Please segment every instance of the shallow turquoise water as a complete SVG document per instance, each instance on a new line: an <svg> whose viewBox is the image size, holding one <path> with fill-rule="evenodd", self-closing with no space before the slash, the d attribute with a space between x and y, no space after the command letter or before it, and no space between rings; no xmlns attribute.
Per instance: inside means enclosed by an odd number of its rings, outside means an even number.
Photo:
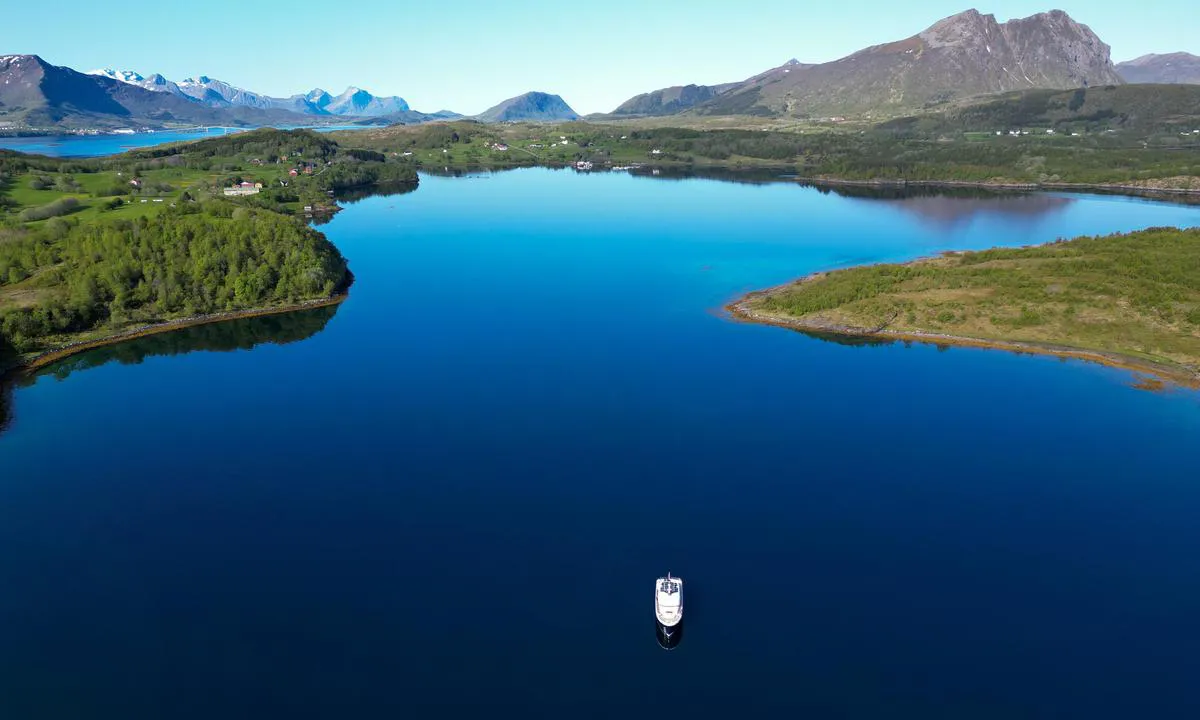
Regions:
<svg viewBox="0 0 1200 720"><path fill-rule="evenodd" d="M0 439L0 716L127 718L547 714L598 717L680 714L715 718L777 708L818 718L1191 717L1199 710L1191 656L1197 643L1200 393L1135 391L1131 374L1088 364L978 350L839 345L784 330L732 323L717 311L729 298L823 268L1160 225L1198 225L1200 209L1107 197L853 199L799 187L530 170L462 178L424 177L416 193L358 201L322 228L344 251L358 280L340 309L187 331L83 355L11 392L11 423ZM688 581L685 641L669 654L655 643L650 582L668 569Z"/></svg>

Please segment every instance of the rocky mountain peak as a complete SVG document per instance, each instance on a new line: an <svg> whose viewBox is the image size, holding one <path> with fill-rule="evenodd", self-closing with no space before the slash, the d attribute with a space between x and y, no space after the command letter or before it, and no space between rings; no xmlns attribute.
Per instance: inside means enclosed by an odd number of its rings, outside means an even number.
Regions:
<svg viewBox="0 0 1200 720"><path fill-rule="evenodd" d="M977 43L999 32L1000 27L993 15L983 15L977 10L972 9L943 19L918 35L929 47L936 48L969 45Z"/></svg>
<svg viewBox="0 0 1200 720"><path fill-rule="evenodd" d="M0 70L18 69L24 66L28 67L45 65L45 63L38 55L4 55L0 57Z"/></svg>
<svg viewBox="0 0 1200 720"><path fill-rule="evenodd" d="M838 60L817 65L784 66L753 77L694 107L697 114L793 115L815 117L858 115L879 116L932 107L982 95L1032 89L1068 89L1122 83L1111 61L1110 50L1086 25L1080 24L1060 9L1001 23L992 15L971 9L940 20L918 35L870 47Z"/></svg>

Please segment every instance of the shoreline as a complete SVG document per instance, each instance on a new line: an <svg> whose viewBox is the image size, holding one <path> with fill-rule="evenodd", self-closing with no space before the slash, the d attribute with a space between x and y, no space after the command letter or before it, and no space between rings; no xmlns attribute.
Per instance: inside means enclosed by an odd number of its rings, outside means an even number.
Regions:
<svg viewBox="0 0 1200 720"><path fill-rule="evenodd" d="M1147 195L1200 195L1200 187L1187 188L1177 187L1160 187L1120 184L1075 183L1055 182L1026 182L922 180L886 179L864 180L852 180L817 176L794 178L798 182L816 185L879 188L946 188L989 189L1011 191L1040 191L1097 192L1136 197L1143 197Z"/></svg>
<svg viewBox="0 0 1200 720"><path fill-rule="evenodd" d="M1020 193L1039 192L1057 192L1090 193L1179 203L1185 198L1200 198L1200 176L1195 177L1196 184L1192 187L1140 185L1121 183L1027 182L887 179L860 180L821 176L806 176L794 174L796 168L785 165L750 165L683 163L656 163L643 165L640 170L649 171L653 170L696 173L702 177L705 172L722 172L734 174L779 173L769 182L792 183L804 186L835 188L839 187L900 190L909 189L985 190ZM438 168L422 167L420 171L435 175L448 173L499 172L535 167L558 170L572 168L570 164L535 162L515 162L488 164L443 165ZM596 170L587 172L614 172L610 167L598 166Z"/></svg>
<svg viewBox="0 0 1200 720"><path fill-rule="evenodd" d="M777 290L824 276L828 272L817 272L787 284L748 293L722 307L734 321L784 328L799 332L839 336L849 338L874 339L890 342L917 342L930 345L995 350L1018 354L1036 355L1078 360L1149 376L1155 379L1190 389L1200 389L1200 372L1185 367L1156 362L1120 353L1061 345L1023 341L976 338L915 331L896 331L843 326L757 312L749 307L752 300L770 295Z"/></svg>
<svg viewBox="0 0 1200 720"><path fill-rule="evenodd" d="M79 353L144 337L202 325L289 313L342 304L349 296L349 292L345 291L328 298L309 300L282 306L233 311L186 317L129 328L113 334L87 340L75 341L54 349L41 352L27 358L20 358L9 366L0 368L0 381L38 370Z"/></svg>

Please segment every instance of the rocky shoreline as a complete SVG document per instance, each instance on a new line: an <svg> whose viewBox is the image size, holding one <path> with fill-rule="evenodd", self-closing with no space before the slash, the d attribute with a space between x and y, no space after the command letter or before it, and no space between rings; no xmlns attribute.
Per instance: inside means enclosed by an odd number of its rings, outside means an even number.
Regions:
<svg viewBox="0 0 1200 720"><path fill-rule="evenodd" d="M940 346L952 346L999 350L1020 354L1030 354L1075 359L1142 374L1176 385L1192 389L1200 389L1200 369L1163 364L1118 353L1084 349L1064 345L985 339L915 331L894 331L883 328L874 329L848 326L763 313L752 309L753 301L769 295L779 289L821 277L828 273L817 273L786 285L750 293L726 305L724 309L734 320L789 329L800 332L896 342L917 342Z"/></svg>

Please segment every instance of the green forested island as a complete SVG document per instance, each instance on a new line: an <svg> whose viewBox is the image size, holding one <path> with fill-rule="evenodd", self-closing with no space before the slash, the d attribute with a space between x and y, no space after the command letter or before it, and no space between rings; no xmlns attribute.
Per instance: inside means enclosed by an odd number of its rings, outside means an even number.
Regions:
<svg viewBox="0 0 1200 720"><path fill-rule="evenodd" d="M1062 241L1038 247L954 253L911 263L867 266L817 274L788 285L747 296L729 307L739 317L820 333L989 345L1084 355L1110 362L1142 367L1193 383L1200 379L1200 229L1157 228L1136 233Z"/></svg>
<svg viewBox="0 0 1200 720"><path fill-rule="evenodd" d="M323 235L307 226L304 218L337 210L332 196L336 191L382 183L416 183L414 165L367 150L347 149L312 131L258 131L91 160L45 158L0 152L0 353L9 365L22 357L156 323L200 316L287 307L333 298L346 290L351 279L344 257Z"/></svg>

